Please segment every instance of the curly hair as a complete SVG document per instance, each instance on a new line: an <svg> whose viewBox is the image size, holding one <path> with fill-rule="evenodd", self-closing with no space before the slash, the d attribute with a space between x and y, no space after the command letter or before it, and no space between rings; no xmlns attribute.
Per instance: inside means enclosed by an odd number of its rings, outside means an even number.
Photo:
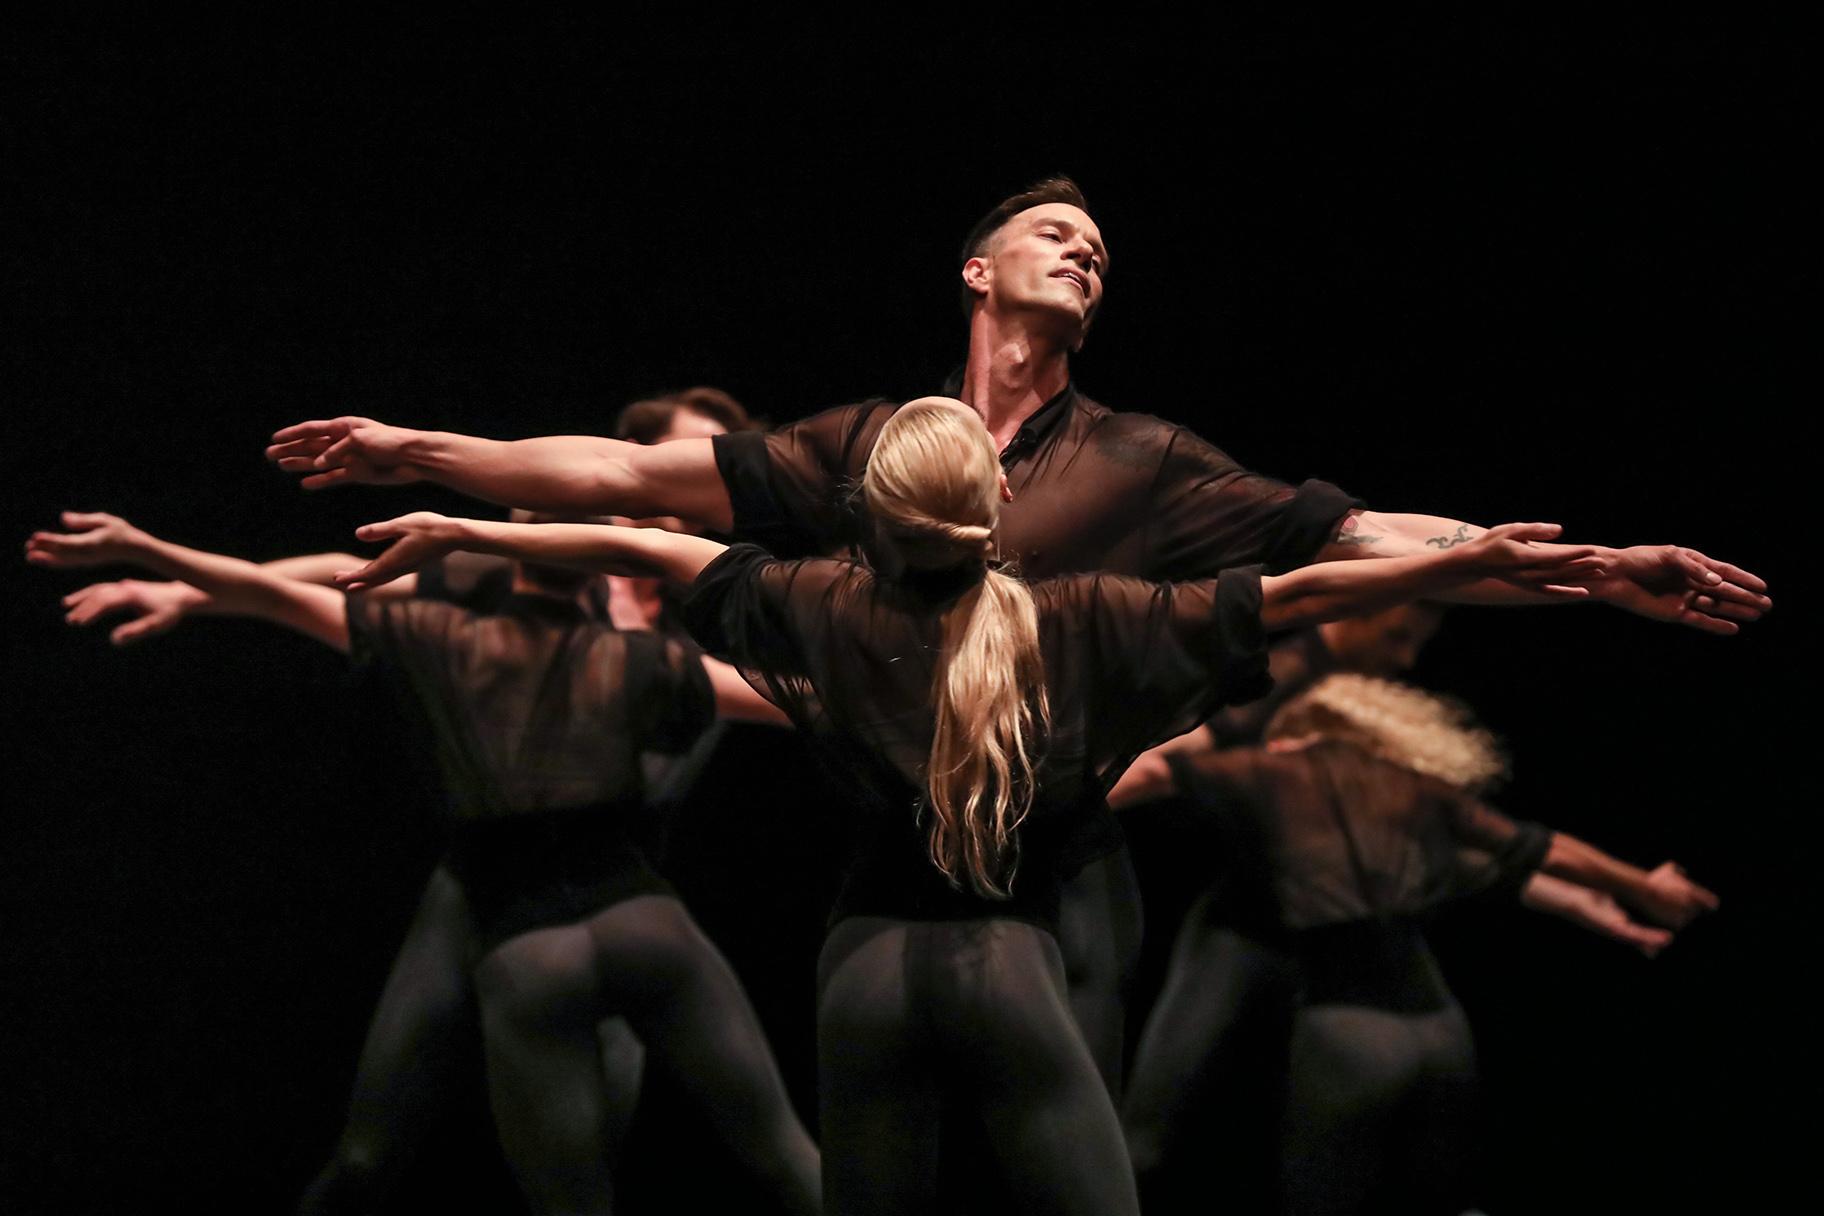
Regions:
<svg viewBox="0 0 1824 1216"><path fill-rule="evenodd" d="M1508 759L1497 737L1477 723L1471 711L1462 703L1397 682L1353 673L1332 674L1281 707L1269 722L1265 735L1269 740L1314 735L1350 743L1391 762L1467 790L1483 790L1499 782L1509 771Z"/></svg>

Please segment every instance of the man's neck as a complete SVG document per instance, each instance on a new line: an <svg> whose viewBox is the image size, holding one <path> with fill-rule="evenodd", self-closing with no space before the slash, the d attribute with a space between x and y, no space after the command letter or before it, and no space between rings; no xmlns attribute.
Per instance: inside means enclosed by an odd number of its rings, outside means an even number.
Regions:
<svg viewBox="0 0 1824 1216"><path fill-rule="evenodd" d="M1004 449L1017 434L1022 424L1065 387L1069 379L1069 346L1016 320L997 317L978 307L972 318L968 359L964 370L961 398L981 415L998 447Z"/></svg>

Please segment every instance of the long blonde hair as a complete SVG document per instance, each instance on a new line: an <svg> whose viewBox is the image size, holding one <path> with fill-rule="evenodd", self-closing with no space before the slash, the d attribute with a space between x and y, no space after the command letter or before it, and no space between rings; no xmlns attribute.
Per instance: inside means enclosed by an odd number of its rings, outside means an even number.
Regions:
<svg viewBox="0 0 1824 1216"><path fill-rule="evenodd" d="M1476 723L1470 711L1460 703L1396 682L1353 673L1336 673L1327 677L1281 707L1266 726L1267 739L1313 736L1343 740L1410 770L1432 776L1467 790L1483 790L1507 775L1509 763L1496 737Z"/></svg>
<svg viewBox="0 0 1824 1216"><path fill-rule="evenodd" d="M1050 726L1034 600L1023 582L989 566L980 582L963 593L942 617L941 650L931 690L936 722L926 774L931 812L928 845L931 860L959 889L965 881L979 895L1007 898L1018 862L1015 830L1030 810L1034 792L1034 736ZM1000 505L1000 457L985 427L966 405L946 398L921 398L905 405L883 426L869 459L861 488L881 541L911 569L936 570L991 559Z"/></svg>

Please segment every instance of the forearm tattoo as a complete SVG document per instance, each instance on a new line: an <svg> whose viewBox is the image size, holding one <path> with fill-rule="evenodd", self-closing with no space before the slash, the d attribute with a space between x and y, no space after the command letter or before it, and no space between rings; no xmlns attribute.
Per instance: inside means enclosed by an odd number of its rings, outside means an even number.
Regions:
<svg viewBox="0 0 1824 1216"><path fill-rule="evenodd" d="M1466 543L1476 538L1471 533L1471 525L1462 523L1453 535L1432 537L1427 539L1426 544L1441 550L1446 550L1461 544Z"/></svg>
<svg viewBox="0 0 1824 1216"><path fill-rule="evenodd" d="M1343 521L1332 542L1336 544L1350 546L1367 546L1375 544L1384 539L1379 536L1365 534L1359 531L1359 516L1350 513Z"/></svg>

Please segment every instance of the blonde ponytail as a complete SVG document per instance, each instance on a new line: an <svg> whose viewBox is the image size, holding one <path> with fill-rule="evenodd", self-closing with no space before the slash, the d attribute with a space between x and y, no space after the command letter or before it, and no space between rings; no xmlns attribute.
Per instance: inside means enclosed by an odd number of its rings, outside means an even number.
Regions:
<svg viewBox="0 0 1824 1216"><path fill-rule="evenodd" d="M1033 740L1050 726L1036 611L1029 589L1018 579L991 568L943 614L940 653L932 689L936 725L926 773L931 815L928 837L929 857L953 884L990 897L1007 898L1017 866L1016 830L1030 810L1034 793ZM864 494L882 539L912 569L941 569L990 558L1000 502L1000 459L981 420L959 402L927 397L903 406L882 429L863 480Z"/></svg>

